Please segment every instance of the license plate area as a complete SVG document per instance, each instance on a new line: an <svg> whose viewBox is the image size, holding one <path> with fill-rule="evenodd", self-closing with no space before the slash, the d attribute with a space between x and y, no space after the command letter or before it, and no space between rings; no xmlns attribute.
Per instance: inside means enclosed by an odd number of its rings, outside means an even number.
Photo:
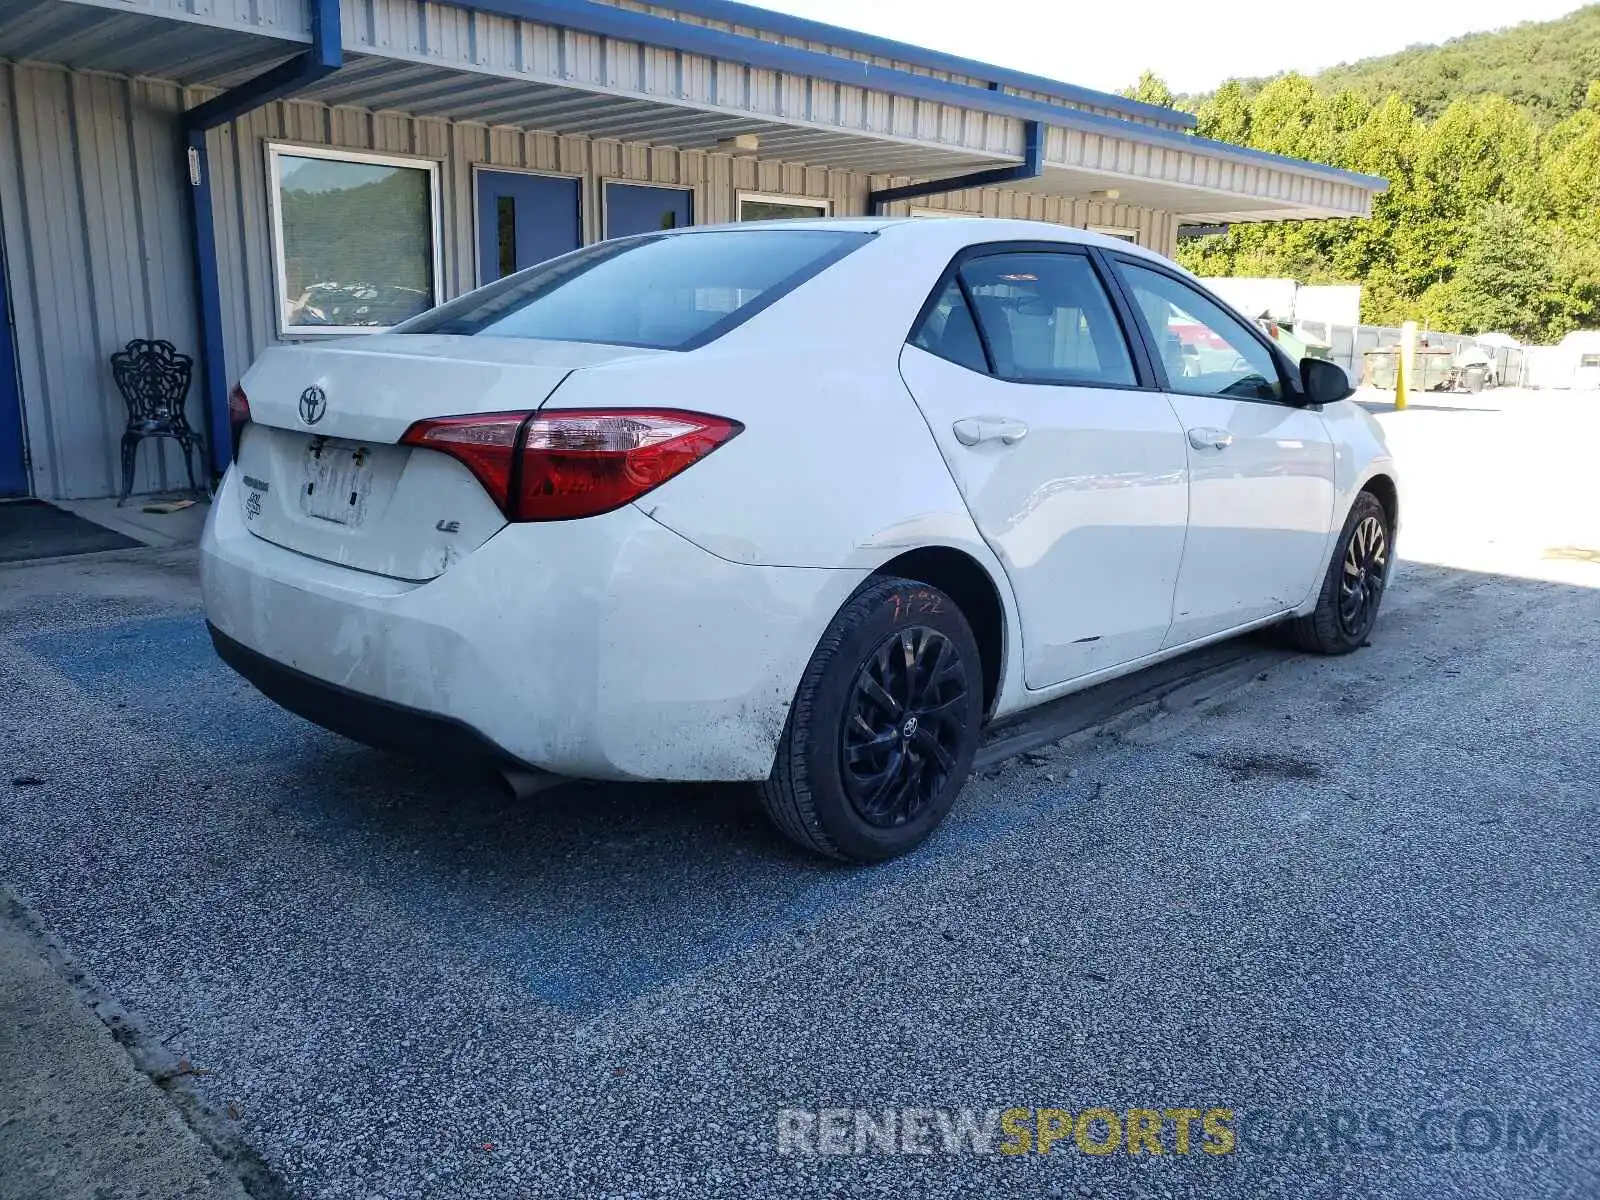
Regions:
<svg viewBox="0 0 1600 1200"><path fill-rule="evenodd" d="M358 443L329 438L312 438L306 445L303 461L303 476L299 494L300 510L305 517L349 527L360 527L366 516L374 478L374 453L371 447Z"/></svg>

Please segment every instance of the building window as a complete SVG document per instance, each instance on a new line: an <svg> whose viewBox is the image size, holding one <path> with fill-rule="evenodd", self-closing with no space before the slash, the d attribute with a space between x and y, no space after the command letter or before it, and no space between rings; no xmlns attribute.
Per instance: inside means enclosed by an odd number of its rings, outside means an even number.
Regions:
<svg viewBox="0 0 1600 1200"><path fill-rule="evenodd" d="M1138 230L1134 229L1118 227L1090 226L1089 231L1120 240L1133 244L1138 244Z"/></svg>
<svg viewBox="0 0 1600 1200"><path fill-rule="evenodd" d="M738 198L738 220L745 221L827 217L831 214L831 202L827 200L788 196L751 193L741 193Z"/></svg>
<svg viewBox="0 0 1600 1200"><path fill-rule="evenodd" d="M389 328L436 305L439 300L439 207L437 165L432 161L271 144L268 154L280 334L369 332Z"/></svg>

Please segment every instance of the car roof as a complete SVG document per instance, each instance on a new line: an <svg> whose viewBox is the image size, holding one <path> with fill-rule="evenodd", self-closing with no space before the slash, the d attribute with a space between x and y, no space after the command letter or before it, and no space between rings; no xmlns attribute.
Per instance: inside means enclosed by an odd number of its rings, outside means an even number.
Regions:
<svg viewBox="0 0 1600 1200"><path fill-rule="evenodd" d="M970 216L956 216L936 219L909 217L840 217L794 218L693 226L673 231L680 236L713 231L751 231L799 228L817 230L875 233L955 250L963 245L1011 241L1055 241L1070 244L1085 244L1123 251L1142 257L1161 257L1126 240L1051 222Z"/></svg>

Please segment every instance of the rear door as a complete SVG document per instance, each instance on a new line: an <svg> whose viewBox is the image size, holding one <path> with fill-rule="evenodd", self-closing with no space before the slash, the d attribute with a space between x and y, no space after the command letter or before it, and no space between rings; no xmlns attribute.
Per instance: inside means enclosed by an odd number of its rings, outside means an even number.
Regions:
<svg viewBox="0 0 1600 1200"><path fill-rule="evenodd" d="M1325 569L1325 549L1335 496L1333 442L1318 412L1292 403L1278 360L1261 334L1179 275L1147 261L1118 254L1115 269L1136 314L1173 407L1182 422L1189 463L1189 527L1168 646L1177 645L1287 611L1302 602Z"/></svg>
<svg viewBox="0 0 1600 1200"><path fill-rule="evenodd" d="M900 359L903 377L927 421L978 527L1004 566L1020 607L1026 686L1043 688L1136 659L1159 650L1167 632L1185 532L1188 487L1183 432L1165 396L1155 388L1139 346L1131 345L1095 263L1081 248L1048 243L977 246L958 259L930 299Z"/></svg>

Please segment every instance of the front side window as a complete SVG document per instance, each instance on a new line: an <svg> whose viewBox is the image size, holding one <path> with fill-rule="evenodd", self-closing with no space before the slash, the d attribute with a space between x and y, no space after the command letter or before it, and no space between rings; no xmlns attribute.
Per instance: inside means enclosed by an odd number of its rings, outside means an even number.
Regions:
<svg viewBox="0 0 1600 1200"><path fill-rule="evenodd" d="M1148 328L1164 366L1169 390L1180 393L1269 401L1283 399L1283 387L1277 365L1271 353L1249 333L1242 323L1199 291L1166 274L1124 261L1117 265Z"/></svg>
<svg viewBox="0 0 1600 1200"><path fill-rule="evenodd" d="M432 307L437 301L437 183L435 163L428 161L274 146L269 151L280 333L370 331L392 327Z"/></svg>
<svg viewBox="0 0 1600 1200"><path fill-rule="evenodd" d="M1033 383L1132 386L1137 380L1126 340L1101 282L1087 256L1073 253L1021 252L986 256L968 261L960 270L997 377Z"/></svg>
<svg viewBox="0 0 1600 1200"><path fill-rule="evenodd" d="M822 229L751 229L648 235L601 243L543 263L465 295L406 324L400 333L430 333L587 342L686 351L717 338L866 242L873 234Z"/></svg>

